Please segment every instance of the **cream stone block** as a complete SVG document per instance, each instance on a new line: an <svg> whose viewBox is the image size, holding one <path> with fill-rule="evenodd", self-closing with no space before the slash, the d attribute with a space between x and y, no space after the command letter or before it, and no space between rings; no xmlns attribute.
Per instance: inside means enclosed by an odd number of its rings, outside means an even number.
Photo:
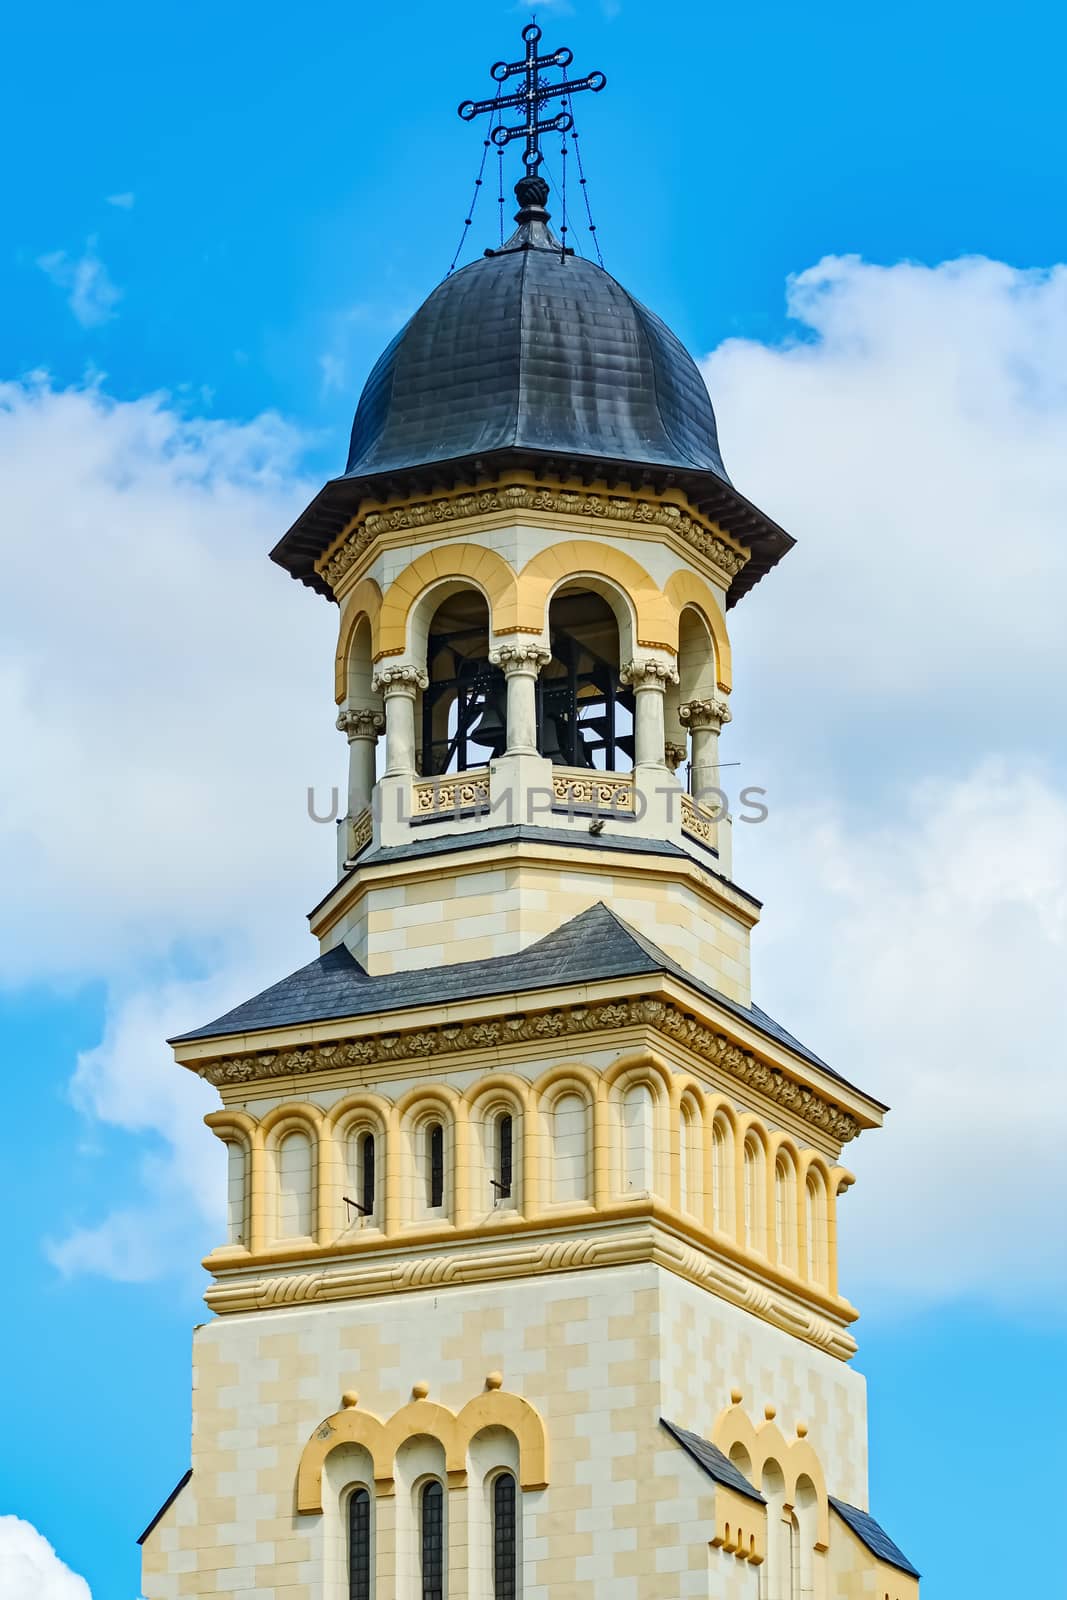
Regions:
<svg viewBox="0 0 1067 1600"><path fill-rule="evenodd" d="M665 876L661 860L633 857L625 868L606 862L588 870L569 869L565 857L487 871L467 867L459 856L444 871L435 866L432 879L416 878L402 890L414 898L397 901L397 885L368 884L359 901L340 916L323 937L324 948L343 940L357 961L374 975L516 953L601 901L632 927L653 941L686 972L742 1004L749 1004L749 919L727 909L698 880Z"/></svg>
<svg viewBox="0 0 1067 1600"><path fill-rule="evenodd" d="M709 1546L716 1530L715 1486L659 1425L661 1416L710 1437L736 1386L755 1422L770 1404L787 1434L803 1422L832 1492L861 1505L866 1497L863 1380L836 1360L651 1264L542 1276L533 1295L521 1282L504 1280L471 1288L431 1284L421 1291L231 1315L205 1325L196 1334L192 1480L149 1537L145 1565L145 1600L197 1593L249 1593L299 1600L335 1600L328 1583L329 1515L297 1515L293 1489L303 1447L350 1389L359 1391L359 1407L386 1419L409 1402L414 1384L427 1384L430 1399L457 1410L483 1390L488 1372L502 1372L505 1390L528 1399L544 1421L549 1447L548 1488L521 1492L524 1600L540 1595L588 1600L628 1593L645 1600L703 1594L756 1600L757 1569ZM487 1569L466 1541L486 1536L487 1525L470 1508L471 1486L453 1485L449 1495L449 1543L458 1569L450 1596L489 1600L478 1586ZM382 1561L377 1600L401 1600L392 1575L390 1519L400 1508L397 1493L376 1500ZM841 1595L866 1596L850 1556Z"/></svg>

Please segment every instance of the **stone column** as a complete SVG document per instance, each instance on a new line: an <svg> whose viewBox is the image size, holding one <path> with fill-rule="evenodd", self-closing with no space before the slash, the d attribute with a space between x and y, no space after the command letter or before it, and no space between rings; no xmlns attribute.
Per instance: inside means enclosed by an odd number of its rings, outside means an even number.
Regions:
<svg viewBox="0 0 1067 1600"><path fill-rule="evenodd" d="M677 673L674 666L649 658L630 662L620 671L620 682L633 687L635 694L635 739L634 768L651 767L661 769L665 768L665 734L664 699L667 682L677 682Z"/></svg>
<svg viewBox="0 0 1067 1600"><path fill-rule="evenodd" d="M551 659L551 650L540 644L507 644L491 650L489 660L503 669L507 685L507 736L506 755L538 755L536 705L536 682L539 672Z"/></svg>
<svg viewBox="0 0 1067 1600"><path fill-rule="evenodd" d="M349 757L347 814L349 818L355 818L371 805L375 776L375 750L378 736L386 724L383 714L377 708L345 708L339 714L335 726L348 737Z"/></svg>
<svg viewBox="0 0 1067 1600"><path fill-rule="evenodd" d="M414 705L416 692L428 688L428 675L423 669L410 665L395 664L383 667L375 673L372 687L383 695L385 703L386 759L385 776L414 778L416 771L416 747Z"/></svg>
<svg viewBox="0 0 1067 1600"><path fill-rule="evenodd" d="M690 728L692 743L692 796L699 802L703 794L708 796L708 804L714 803L716 810L723 806L720 796L712 791L722 791L719 768L718 743L721 727L732 719L726 700L712 697L683 703L679 708L679 720Z"/></svg>

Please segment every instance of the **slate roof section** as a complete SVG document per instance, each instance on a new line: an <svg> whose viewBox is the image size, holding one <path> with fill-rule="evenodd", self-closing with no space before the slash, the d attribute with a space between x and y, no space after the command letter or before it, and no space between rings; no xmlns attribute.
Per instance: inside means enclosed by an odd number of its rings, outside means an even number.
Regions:
<svg viewBox="0 0 1067 1600"><path fill-rule="evenodd" d="M345 476L386 473L517 445L553 452L709 471L727 484L710 396L693 358L667 326L595 262L537 247L485 256L449 276L436 287L380 357L365 385L355 418Z"/></svg>
<svg viewBox="0 0 1067 1600"><path fill-rule="evenodd" d="M829 1503L872 1554L888 1564L918 1579L921 1575L871 1514L829 1495Z"/></svg>
<svg viewBox="0 0 1067 1600"><path fill-rule="evenodd" d="M761 1504L766 1504L765 1498L761 1494L719 1448L699 1435L661 1417L661 1424L702 1469L715 1481Z"/></svg>
<svg viewBox="0 0 1067 1600"><path fill-rule="evenodd" d="M520 952L485 960L371 977L341 945L216 1020L169 1041L175 1045L232 1034L345 1018L388 1014L393 1011L514 993L519 995L560 986L666 972L799 1055L841 1083L847 1082L756 1006L744 1007L697 981L653 943L645 939L600 902Z"/></svg>

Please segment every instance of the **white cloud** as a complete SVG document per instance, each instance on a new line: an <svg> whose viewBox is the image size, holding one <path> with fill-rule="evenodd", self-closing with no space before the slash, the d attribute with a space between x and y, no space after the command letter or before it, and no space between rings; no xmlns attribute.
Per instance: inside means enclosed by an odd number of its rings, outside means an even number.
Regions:
<svg viewBox="0 0 1067 1600"><path fill-rule="evenodd" d="M789 303L801 336L777 348L730 340L705 361L729 468L739 486L799 537L798 549L732 615L738 687L723 759L742 759L736 780L767 786L772 818L759 828L739 827L737 877L767 901L753 947L756 997L845 1074L894 1105L886 1128L848 1151L860 1181L842 1204L853 1285L889 1287L895 1295L1011 1294L1006 1262L1063 1290L1065 1261L1054 1232L1067 1195L1051 1130L1062 1117L1064 907L1067 902L1067 772L1047 730L1061 726L1067 643L1061 616L1067 558L1061 527L1067 472L1067 268L1025 273L985 260L886 268L832 258L792 280Z"/></svg>
<svg viewBox="0 0 1067 1600"><path fill-rule="evenodd" d="M62 1562L47 1539L29 1523L13 1515L0 1515L0 1592L6 1600L92 1600L89 1585Z"/></svg>
<svg viewBox="0 0 1067 1600"><path fill-rule="evenodd" d="M194 1260L189 1230L200 1238L221 1197L213 1141L199 1123L212 1097L171 1059L165 1036L206 1020L316 954L302 916L332 878L333 830L308 821L305 790L313 783L321 796L344 774L344 744L333 727L331 643L337 613L265 559L309 491L290 470L298 440L274 417L241 426L184 419L158 397L117 405L94 389L58 391L40 380L0 387L0 474L5 486L1 536L7 580L0 595L0 734L9 757L0 770L0 870L9 932L0 944L0 984L105 978L111 995L106 1036L78 1065L74 1094L88 1116L129 1131L145 1144L143 1195L122 1196L115 1217L83 1225L48 1247L56 1264L134 1278ZM59 475L64 493L42 499L39 486ZM190 982L190 966L211 976Z"/></svg>
<svg viewBox="0 0 1067 1600"><path fill-rule="evenodd" d="M57 287L68 291L68 304L77 321L85 328L96 327L112 319L116 315L115 308L122 296L122 290L114 284L106 266L97 253L95 238L90 238L82 255L74 259L62 249L38 257L37 264Z"/></svg>
<svg viewBox="0 0 1067 1600"><path fill-rule="evenodd" d="M1042 1282L1044 1293L1062 1297L1067 1281L1060 1229L1065 1187L1060 1148L1067 1107L1062 1043L1067 1027L1067 791L1032 772L1011 772L989 760L953 783L919 785L902 815L864 826L832 806L800 805L772 815L748 850L768 898L766 925L756 936L759 998L838 1069L892 1107L884 1129L847 1148L843 1157L860 1179L842 1202L843 1286L864 1304L873 1298L915 1301L980 1293L1011 1304L1021 1283Z"/></svg>
<svg viewBox="0 0 1067 1600"><path fill-rule="evenodd" d="M118 209L132 210L135 204L135 194L129 190L107 196L107 204Z"/></svg>

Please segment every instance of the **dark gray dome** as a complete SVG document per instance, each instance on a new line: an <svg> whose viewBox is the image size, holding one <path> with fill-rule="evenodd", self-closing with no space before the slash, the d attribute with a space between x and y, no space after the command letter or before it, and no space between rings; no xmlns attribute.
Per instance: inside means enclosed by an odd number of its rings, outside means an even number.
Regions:
<svg viewBox="0 0 1067 1600"><path fill-rule="evenodd" d="M722 463L712 405L697 366L673 332L601 268L565 252L547 225L547 184L529 175L517 185L519 228L506 245L448 278L435 289L376 363L359 400L345 474L328 482L272 551L272 558L297 578L332 598L331 583L317 564L367 500L377 504L463 483L483 481L510 470L675 488L746 548L750 557L731 583L727 604L734 604L792 545L794 540L732 486Z"/></svg>
<svg viewBox="0 0 1067 1600"><path fill-rule="evenodd" d="M541 226L544 242L521 242L473 263L440 283L385 351L367 381L356 413L345 477L365 477L512 449L610 462L711 472L726 483L711 401L696 364L675 335L601 267L548 245L551 235Z"/></svg>

